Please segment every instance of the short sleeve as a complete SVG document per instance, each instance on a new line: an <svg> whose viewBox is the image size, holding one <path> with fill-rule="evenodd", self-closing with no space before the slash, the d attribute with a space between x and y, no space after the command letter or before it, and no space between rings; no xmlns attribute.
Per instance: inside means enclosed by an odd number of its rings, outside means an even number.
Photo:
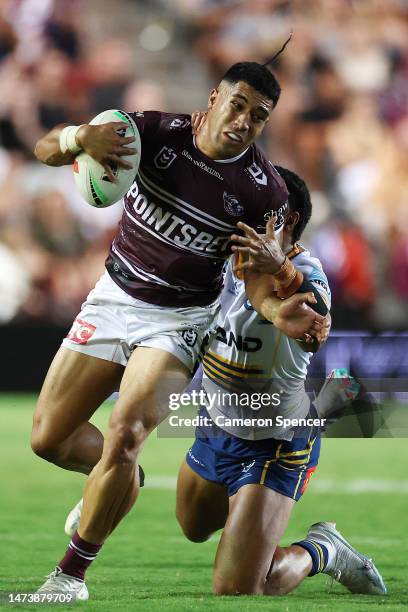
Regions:
<svg viewBox="0 0 408 612"><path fill-rule="evenodd" d="M157 131L159 127L161 119L162 113L158 111L146 111L142 112L135 112L127 113L133 120L136 124L142 141L143 142L144 138L154 135Z"/></svg>

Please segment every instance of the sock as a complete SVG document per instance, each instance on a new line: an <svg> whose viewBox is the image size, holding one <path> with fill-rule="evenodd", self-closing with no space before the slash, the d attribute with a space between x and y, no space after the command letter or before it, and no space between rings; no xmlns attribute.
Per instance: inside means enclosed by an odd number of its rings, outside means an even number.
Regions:
<svg viewBox="0 0 408 612"><path fill-rule="evenodd" d="M305 549L310 555L312 559L312 569L308 576L313 576L318 573L323 572L326 568L329 562L329 556L330 558L328 547L324 544L315 540L307 539L301 541L292 543Z"/></svg>
<svg viewBox="0 0 408 612"><path fill-rule="evenodd" d="M92 544L84 540L75 532L64 556L58 566L63 572L80 580L84 580L85 573L90 564L94 561L102 545Z"/></svg>

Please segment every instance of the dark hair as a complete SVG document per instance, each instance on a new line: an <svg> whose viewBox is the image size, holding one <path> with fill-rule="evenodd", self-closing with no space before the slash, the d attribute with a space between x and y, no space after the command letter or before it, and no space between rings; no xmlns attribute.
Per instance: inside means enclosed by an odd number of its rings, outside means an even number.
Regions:
<svg viewBox="0 0 408 612"><path fill-rule="evenodd" d="M231 66L221 80L233 84L242 81L246 83L262 94L268 97L272 102L274 108L279 100L281 88L276 78L270 70L265 66L256 62L240 62Z"/></svg>
<svg viewBox="0 0 408 612"><path fill-rule="evenodd" d="M296 173L280 166L275 166L276 169L285 182L289 193L288 201L290 210L299 213L299 220L293 231L293 242L297 242L300 238L305 228L311 217L312 211L312 206L309 189L306 184Z"/></svg>

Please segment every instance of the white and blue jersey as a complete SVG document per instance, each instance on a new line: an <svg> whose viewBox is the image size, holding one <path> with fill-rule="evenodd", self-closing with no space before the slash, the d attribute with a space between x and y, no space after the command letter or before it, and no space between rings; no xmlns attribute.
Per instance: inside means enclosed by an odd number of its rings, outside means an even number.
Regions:
<svg viewBox="0 0 408 612"><path fill-rule="evenodd" d="M305 352L299 342L286 336L271 323L258 315L251 305L246 295L244 282L235 277L230 261L227 267L221 301L221 309L217 318L215 336L203 360L203 373L202 386L209 398L206 407L221 428L235 436L250 440L273 438L291 440L294 432L282 426L279 418L277 424L265 425L264 420L280 417L291 419L302 418L309 413L310 403L304 387L304 383L312 353ZM330 292L327 279L319 260L311 256L308 251L303 250L292 257L294 264L317 289L326 303L330 308ZM235 422L247 418L251 419L254 424L238 427ZM230 424L231 419L235 419L234 425ZM264 394L263 399L257 394Z"/></svg>
<svg viewBox="0 0 408 612"><path fill-rule="evenodd" d="M227 267L215 336L192 385L196 388L202 375L201 386L206 393L206 405L200 409L201 424L196 430L196 440L186 456L187 465L205 479L225 486L230 496L234 495L244 484L261 484L297 501L302 495L317 465L320 451L320 436L318 427L307 427L295 433L291 427L278 424L278 416L290 419L302 419L313 414L304 384L312 354L304 351L298 342L286 336L254 311L246 295L244 283L234 275L231 260ZM294 264L317 289L330 308L330 292L327 279L318 260L305 250L295 249L291 258ZM267 400L264 405L259 401L262 395Z"/></svg>

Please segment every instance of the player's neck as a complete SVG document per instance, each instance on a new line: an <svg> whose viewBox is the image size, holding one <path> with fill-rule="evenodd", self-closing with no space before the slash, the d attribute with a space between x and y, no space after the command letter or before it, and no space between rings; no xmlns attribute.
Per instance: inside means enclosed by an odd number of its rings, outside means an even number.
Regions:
<svg viewBox="0 0 408 612"><path fill-rule="evenodd" d="M216 161L232 159L238 156L227 156L220 151L212 142L210 137L209 128L209 124L204 124L200 131L195 138L195 144L199 151L206 156L211 159Z"/></svg>
<svg viewBox="0 0 408 612"><path fill-rule="evenodd" d="M209 137L208 130L208 126L205 124L198 134L196 135L195 139L195 143L199 151L211 159L215 160L220 158L219 151L214 148Z"/></svg>

